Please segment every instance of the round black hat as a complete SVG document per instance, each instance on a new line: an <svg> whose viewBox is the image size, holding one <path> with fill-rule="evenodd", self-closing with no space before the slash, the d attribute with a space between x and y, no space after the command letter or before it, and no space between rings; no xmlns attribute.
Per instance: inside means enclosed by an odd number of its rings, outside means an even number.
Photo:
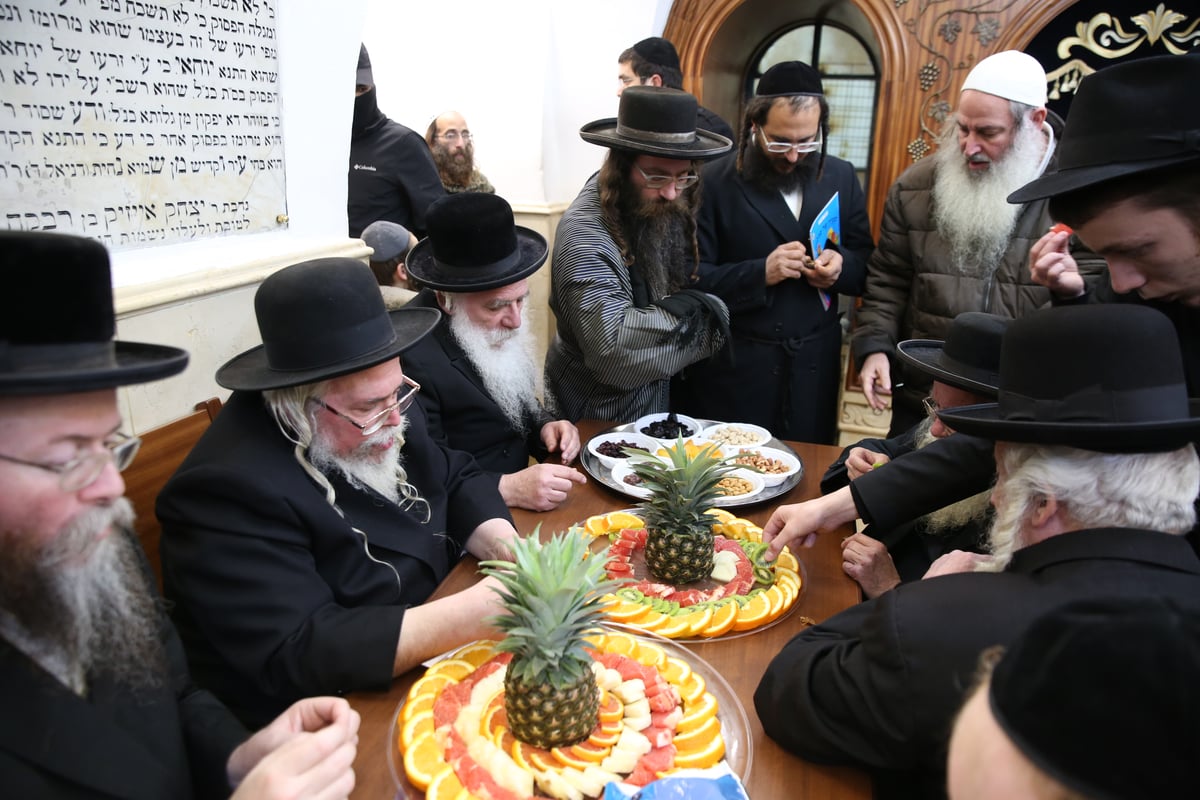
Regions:
<svg viewBox="0 0 1200 800"><path fill-rule="evenodd" d="M1000 356L1003 335L1010 321L1006 318L980 312L964 312L953 319L945 341L921 339L904 340L896 346L900 358L940 382L977 394L994 398L998 391Z"/></svg>
<svg viewBox="0 0 1200 800"><path fill-rule="evenodd" d="M807 95L819 96L824 94L820 73L813 67L800 61L786 61L772 66L761 76L755 92L757 96L764 97Z"/></svg>
<svg viewBox="0 0 1200 800"><path fill-rule="evenodd" d="M581 127L580 136L586 141L619 150L674 159L702 161L719 157L730 150L732 142L725 137L696 127L697 101L691 94L667 87L631 86L621 93L618 117L598 120Z"/></svg>

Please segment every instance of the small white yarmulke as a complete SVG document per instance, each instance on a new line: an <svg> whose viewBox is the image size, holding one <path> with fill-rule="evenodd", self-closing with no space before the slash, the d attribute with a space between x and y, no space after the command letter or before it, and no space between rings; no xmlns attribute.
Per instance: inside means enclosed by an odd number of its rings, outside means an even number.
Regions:
<svg viewBox="0 0 1200 800"><path fill-rule="evenodd" d="M968 74L962 86L963 90L972 89L1013 101L1036 107L1045 106L1047 99L1047 79L1044 70L1037 60L1028 54L1013 49L991 55L979 62Z"/></svg>

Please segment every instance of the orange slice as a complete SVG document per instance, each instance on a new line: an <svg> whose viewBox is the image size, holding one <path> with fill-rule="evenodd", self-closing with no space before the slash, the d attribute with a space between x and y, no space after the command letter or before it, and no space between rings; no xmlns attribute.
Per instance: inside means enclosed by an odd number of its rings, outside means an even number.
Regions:
<svg viewBox="0 0 1200 800"><path fill-rule="evenodd" d="M723 635L731 630L736 621L739 608L736 602L727 602L714 612L711 623L699 633L700 637L711 638Z"/></svg>
<svg viewBox="0 0 1200 800"><path fill-rule="evenodd" d="M606 535L609 531L608 523L606 515L595 515L587 519L584 524L584 529L594 537Z"/></svg>
<svg viewBox="0 0 1200 800"><path fill-rule="evenodd" d="M672 684L679 685L683 684L689 677L692 673L691 667L685 662L669 655L665 660L664 664L659 667L660 673L665 680Z"/></svg>
<svg viewBox="0 0 1200 800"><path fill-rule="evenodd" d="M718 708L718 704L713 694L705 692L697 703L685 704L684 716L677 722L676 730L677 735L697 728L711 718L715 718Z"/></svg>
<svg viewBox="0 0 1200 800"><path fill-rule="evenodd" d="M436 696L447 684L451 683L451 679L445 675L429 674L428 673L417 680L411 687L408 695L410 699L426 694Z"/></svg>
<svg viewBox="0 0 1200 800"><path fill-rule="evenodd" d="M673 618L651 608L644 616L640 617L636 620L636 625L641 628L648 631L655 631L659 628L671 624ZM627 655L633 656L632 652Z"/></svg>
<svg viewBox="0 0 1200 800"><path fill-rule="evenodd" d="M406 773L410 781L417 789L424 791L432 782L439 772L447 766L442 756L442 748L435 734L430 732L414 741L412 745L405 751L403 760Z"/></svg>
<svg viewBox="0 0 1200 800"><path fill-rule="evenodd" d="M648 642L639 642L637 649L632 657L637 661L643 665L657 668L664 663L667 657L665 650L661 647L655 644ZM657 632L662 635L661 629Z"/></svg>
<svg viewBox="0 0 1200 800"><path fill-rule="evenodd" d="M790 583L798 591L801 585L801 580L797 572L777 566L775 571L776 577L776 583Z"/></svg>
<svg viewBox="0 0 1200 800"><path fill-rule="evenodd" d="M680 696L686 707L691 707L698 703L706 693L706 683L703 677L698 673L692 672L685 683L680 685Z"/></svg>
<svg viewBox="0 0 1200 800"><path fill-rule="evenodd" d="M647 617L653 610L651 606L645 604L621 600L617 606L610 606L604 610L608 617L616 622L631 624L641 624L641 620Z"/></svg>
<svg viewBox="0 0 1200 800"><path fill-rule="evenodd" d="M438 772L430 783L426 790L426 800L456 800L460 793L467 790L459 780L452 767L447 765L445 769Z"/></svg>
<svg viewBox="0 0 1200 800"><path fill-rule="evenodd" d="M617 632L607 633L605 647L608 652L631 656L638 646L638 642L631 637L623 633Z"/></svg>
<svg viewBox="0 0 1200 800"><path fill-rule="evenodd" d="M619 741L621 726L614 729L597 726L589 736L586 742L598 747L609 748L613 747Z"/></svg>
<svg viewBox="0 0 1200 800"><path fill-rule="evenodd" d="M766 592L761 592L751 597L749 601L737 610L735 622L732 627L732 631L744 631L756 628L771 620L772 603Z"/></svg>
<svg viewBox="0 0 1200 800"><path fill-rule="evenodd" d="M776 562L776 567L790 570L799 573L799 562L786 546L781 552Z"/></svg>
<svg viewBox="0 0 1200 800"><path fill-rule="evenodd" d="M688 753L677 752L675 759L675 768L697 768L701 769L713 766L719 762L725 753L725 744L723 738L718 735L703 749Z"/></svg>
<svg viewBox="0 0 1200 800"><path fill-rule="evenodd" d="M701 632L708 627L712 620L714 612L713 608L709 607L704 608L693 612L683 617L689 621L689 630L687 636L692 637L699 636Z"/></svg>
<svg viewBox="0 0 1200 800"><path fill-rule="evenodd" d="M607 514L607 525L609 531L628 529L639 529L645 527L644 521L639 517L631 513L623 511L618 511Z"/></svg>
<svg viewBox="0 0 1200 800"><path fill-rule="evenodd" d="M598 745L588 741L569 747L573 754L586 761L598 764L610 753L611 746Z"/></svg>
<svg viewBox="0 0 1200 800"><path fill-rule="evenodd" d="M712 739L720 736L721 724L714 715L692 730L680 733L674 737L672 743L679 753L689 753L703 750L711 743Z"/></svg>
<svg viewBox="0 0 1200 800"><path fill-rule="evenodd" d="M455 658L448 658L435 663L427 670L426 675L443 675L454 682L458 682L475 671L476 666L467 661Z"/></svg>
<svg viewBox="0 0 1200 800"><path fill-rule="evenodd" d="M515 762L523 769L527 771L544 771L550 769L558 769L559 767L550 752L521 742L514 738L510 751Z"/></svg>
<svg viewBox="0 0 1200 800"><path fill-rule="evenodd" d="M492 641L477 641L464 646L452 655L453 659L467 662L477 668L497 654L495 648L496 643Z"/></svg>
<svg viewBox="0 0 1200 800"><path fill-rule="evenodd" d="M490 704L486 712L481 716L480 727L481 732L490 737L495 736L497 731L507 729L507 717L505 707L501 698L499 703Z"/></svg>
<svg viewBox="0 0 1200 800"><path fill-rule="evenodd" d="M431 733L434 729L433 713L429 708L415 714L407 721L402 723L401 736L400 740L402 749L407 750L411 744L426 733Z"/></svg>
<svg viewBox="0 0 1200 800"><path fill-rule="evenodd" d="M770 604L769 620L775 620L788 606L788 592L781 586L777 584L772 586L762 593L767 597Z"/></svg>
<svg viewBox="0 0 1200 800"><path fill-rule="evenodd" d="M599 710L599 720L602 727L606 723L615 723L619 725L624 716L624 706L620 699L610 693L606 692L601 702Z"/></svg>
<svg viewBox="0 0 1200 800"><path fill-rule="evenodd" d="M573 747L562 748L554 747L550 752L561 765L573 767L584 771L587 767L598 763L581 757L573 752Z"/></svg>
<svg viewBox="0 0 1200 800"><path fill-rule="evenodd" d="M401 716L401 721L406 724L414 715L426 710L432 711L435 695L431 694L423 694L415 697L410 694L405 703Z"/></svg>

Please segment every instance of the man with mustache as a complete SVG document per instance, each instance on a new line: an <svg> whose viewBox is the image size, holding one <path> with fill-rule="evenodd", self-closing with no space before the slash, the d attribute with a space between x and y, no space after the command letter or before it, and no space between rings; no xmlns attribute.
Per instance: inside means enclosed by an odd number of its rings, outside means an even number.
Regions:
<svg viewBox="0 0 1200 800"><path fill-rule="evenodd" d="M582 472L567 466L579 453L579 432L571 422L555 419L540 403L541 367L534 355L535 341L526 319L530 277L546 260L547 246L543 237L528 228L515 226L511 206L500 196L465 192L432 203L428 214L429 237L416 247L409 258L410 273L425 287L408 307L440 309L444 315L431 334L405 354L406 372L423 385L417 400L425 411L431 436L453 448L469 452L498 482L500 493L508 505L544 512L562 504L575 484L585 482ZM531 455L542 458L556 453L562 464L529 464Z"/></svg>
<svg viewBox="0 0 1200 800"><path fill-rule="evenodd" d="M981 311L1017 318L1049 302L1050 293L1032 280L1025 265L1029 248L1053 223L1044 200L1018 206L1007 203L1007 194L1054 166L1058 120L1046 112L1046 74L1034 58L1018 51L1006 51L984 58L965 78L956 111L949 118L937 153L908 168L889 190L877 248L868 265L867 283L852 340L853 355L860 370L864 394L873 409L884 409L894 384L905 384L893 396L891 436L907 430L923 416L920 400L928 394L929 379L893 361L897 341L912 338L944 339L950 320L963 311ZM1090 254L1080 255L1085 276L1102 275L1104 263Z"/></svg>
<svg viewBox="0 0 1200 800"><path fill-rule="evenodd" d="M425 139L429 146L442 183L447 193L473 192L494 193L495 189L474 163L474 140L462 115L455 111L447 111L434 118L427 129Z"/></svg>
<svg viewBox="0 0 1200 800"><path fill-rule="evenodd" d="M557 319L557 333L547 356L545 371L548 391L562 415L573 422L584 417L626 422L648 413L668 410L670 378L683 367L716 352L726 339L729 312L719 299L694 288L697 260L696 223L698 164L729 151L730 140L695 127L696 98L674 89L634 85L621 94L619 117L593 121L579 131L583 140L611 148L600 171L587 182L558 225L552 262L550 305Z"/></svg>
<svg viewBox="0 0 1200 800"><path fill-rule="evenodd" d="M852 164L827 154L830 111L818 70L799 61L789 61L772 66L760 79L754 96L747 104L738 153L705 170L706 189L698 218L700 253L700 288L718 296L730 307L732 337L727 353L687 368L673 384L673 406L697 418L745 421L765 427L780 438L829 443L836 441L837 401L841 378L841 323L837 294L859 295L864 285L867 261L873 246L861 187ZM841 241L808 242L814 220L835 194L839 197ZM714 390L722 384L738 387L736 391Z"/></svg>
<svg viewBox="0 0 1200 800"><path fill-rule="evenodd" d="M263 719L298 696L386 688L393 677L450 648L495 632L483 621L496 612L490 581L433 602L425 602L466 550L481 558L507 557L507 542L516 533L494 478L482 472L470 455L443 447L430 438L424 413L415 399L420 386L403 371L400 356L434 327L440 315L434 309L401 309L388 313L369 267L353 259L325 258L286 267L263 281L255 296L255 310L264 344L233 358L217 371L217 382L235 391L217 418L158 497L164 587L195 675L247 720Z"/></svg>
<svg viewBox="0 0 1200 800"><path fill-rule="evenodd" d="M358 716L342 698L322 697L299 701L252 738L225 707L191 681L179 640L160 607L145 557L132 533L133 514L120 473L134 459L140 440L123 434L116 388L166 378L184 370L188 355L177 348L114 340L110 263L104 247L93 240L55 234L0 232L0 266L14 281L0 301L0 600L0 781L5 796L24 798L225 798L294 797L345 798L353 788Z"/></svg>

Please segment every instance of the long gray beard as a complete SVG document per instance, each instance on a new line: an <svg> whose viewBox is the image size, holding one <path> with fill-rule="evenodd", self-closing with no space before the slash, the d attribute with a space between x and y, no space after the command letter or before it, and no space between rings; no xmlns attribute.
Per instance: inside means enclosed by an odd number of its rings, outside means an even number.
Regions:
<svg viewBox="0 0 1200 800"><path fill-rule="evenodd" d="M689 234L689 219L691 213L679 197L674 201L642 201L640 196L634 208L623 213L626 239L634 256L633 268L639 271L645 280L651 301L670 295L690 284L695 265L692 238Z"/></svg>
<svg viewBox="0 0 1200 800"><path fill-rule="evenodd" d="M89 509L75 517L48 542L36 545L30 535L18 532L0 533L0 633L76 693L85 695L90 679L105 678L137 691L162 686L167 674L165 654L160 637L163 620L136 545L128 533L135 517L130 502L122 497L109 506ZM103 538L97 539L107 528L111 532Z"/></svg>
<svg viewBox="0 0 1200 800"><path fill-rule="evenodd" d="M400 485L407 483L407 475L403 467L401 451L404 443L404 432L408 424L408 416L402 415L400 425L392 428L386 427L368 437L363 437L363 444L348 456L338 456L318 426L307 454L315 467L325 473L335 471L343 475L352 486L359 489L369 488L398 505L401 500ZM380 456L371 450L373 446L392 440L396 443Z"/></svg>
<svg viewBox="0 0 1200 800"><path fill-rule="evenodd" d="M930 513L920 519L925 531L935 536L949 534L969 524L984 520L990 512L991 489L988 489ZM916 434L916 449L922 449L938 439L929 432L934 419L928 418L922 422Z"/></svg>
<svg viewBox="0 0 1200 800"><path fill-rule="evenodd" d="M974 277L985 277L997 267L1008 249L1022 206L1008 203L1006 196L1036 177L1040 169L1046 146L1044 133L1026 117L1010 149L983 174L972 173L954 138L953 127L949 128L933 158L936 162L936 174L933 188L934 222L940 234L950 247L953 259L961 274Z"/></svg>
<svg viewBox="0 0 1200 800"><path fill-rule="evenodd" d="M465 313L456 313L449 316L450 331L480 375L487 393L500 409L512 428L524 436L527 432L527 419L539 411L538 396L540 392L541 372L534 355L534 339L525 321L523 310L521 327L514 329L487 330L476 327Z"/></svg>

